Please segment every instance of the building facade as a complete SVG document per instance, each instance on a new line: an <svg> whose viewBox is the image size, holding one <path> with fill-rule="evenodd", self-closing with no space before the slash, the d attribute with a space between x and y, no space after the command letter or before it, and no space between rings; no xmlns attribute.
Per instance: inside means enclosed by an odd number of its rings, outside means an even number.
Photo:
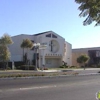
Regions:
<svg viewBox="0 0 100 100"><path fill-rule="evenodd" d="M41 49L38 50L38 58L37 62L39 67L42 67L44 65L47 67L51 68L52 67L58 67L62 65L62 61L66 62L67 64L67 65L71 66L72 64L72 45L69 43L65 41L65 39L54 32L52 31L48 31L46 32L40 33L32 35L27 35L23 34L15 36L12 37L13 42L14 42L13 44L9 46L9 49L11 53L11 57L10 60L13 61L22 61L23 59L23 50L20 46L23 40L23 39L27 39L27 38L31 40L33 43L33 44L35 43L46 44L47 46L45 50ZM26 48L25 52L29 52L26 54L28 54L28 58L31 64L35 64L36 60L36 56L35 55L37 54L34 48L30 50L27 50Z"/></svg>
<svg viewBox="0 0 100 100"><path fill-rule="evenodd" d="M80 55L84 54L89 56L89 59L87 63L89 65L87 66L96 65L100 64L100 47L92 47L90 48L84 48L72 49L72 65L75 66L81 66L77 63L77 59Z"/></svg>

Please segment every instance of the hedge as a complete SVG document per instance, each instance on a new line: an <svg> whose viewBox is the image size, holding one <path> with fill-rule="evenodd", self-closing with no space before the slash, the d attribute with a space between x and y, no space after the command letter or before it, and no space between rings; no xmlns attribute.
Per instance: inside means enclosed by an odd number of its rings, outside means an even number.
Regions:
<svg viewBox="0 0 100 100"><path fill-rule="evenodd" d="M17 68L17 69L24 70L35 70L35 66L31 65L22 65L18 67Z"/></svg>

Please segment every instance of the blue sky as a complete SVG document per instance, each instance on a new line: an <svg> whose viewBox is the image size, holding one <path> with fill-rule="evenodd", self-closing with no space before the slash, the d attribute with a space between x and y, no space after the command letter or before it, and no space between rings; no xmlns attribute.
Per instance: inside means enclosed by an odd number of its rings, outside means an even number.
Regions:
<svg viewBox="0 0 100 100"><path fill-rule="evenodd" d="M7 33L12 36L20 34L34 34L42 32L51 30L55 32L65 38L66 40L67 41L72 44L72 48L76 48L93 47L98 47L100 44L100 38L99 40L100 32L100 26L96 27L94 27L94 22L92 25L88 26L83 26L82 21L85 19L78 16L80 12L78 9L78 6L80 6L73 1L75 0L0 0L0 36L1 36L5 33Z"/></svg>

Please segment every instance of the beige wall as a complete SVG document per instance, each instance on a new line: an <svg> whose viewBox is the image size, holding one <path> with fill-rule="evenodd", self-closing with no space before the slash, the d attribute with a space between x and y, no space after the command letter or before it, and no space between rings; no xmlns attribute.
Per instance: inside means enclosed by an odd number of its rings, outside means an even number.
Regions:
<svg viewBox="0 0 100 100"><path fill-rule="evenodd" d="M86 54L87 56L87 52L72 52L72 65L75 66L79 67L79 63L77 63L77 58L83 54Z"/></svg>
<svg viewBox="0 0 100 100"><path fill-rule="evenodd" d="M70 66L72 65L72 45L69 43L65 41L65 49L63 59L63 61L65 61L69 67Z"/></svg>
<svg viewBox="0 0 100 100"><path fill-rule="evenodd" d="M88 50L100 50L100 47L95 47L91 48L85 48L73 49L72 52L72 65L75 66L79 66L78 62L77 64L77 59L80 55L84 54L88 55Z"/></svg>

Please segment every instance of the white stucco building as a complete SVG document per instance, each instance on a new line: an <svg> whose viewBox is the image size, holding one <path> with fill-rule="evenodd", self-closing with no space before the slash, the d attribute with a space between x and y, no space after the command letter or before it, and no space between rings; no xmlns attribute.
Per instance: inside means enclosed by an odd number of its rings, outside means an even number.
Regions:
<svg viewBox="0 0 100 100"><path fill-rule="evenodd" d="M44 50L41 49L37 52L39 52L39 56L38 65L40 68L43 64L44 65L47 67L60 67L58 66L62 65L62 61L66 62L68 66L69 64L71 67L72 63L72 45L69 43L65 41L65 39L54 32L52 31L48 31L46 32L40 33L32 35L28 35L22 34L15 36L12 37L13 42L14 42L13 44L9 46L9 49L11 53L11 59L9 60L14 61L12 60L17 61L22 61L23 59L23 51L21 47L20 46L23 40L24 39L28 38L35 43L47 44L47 48ZM32 64L33 59L34 61L35 59L35 55L34 57L35 51L33 48L32 50L28 50L28 58ZM27 51L26 49L25 52ZM44 61L43 59L44 57Z"/></svg>

